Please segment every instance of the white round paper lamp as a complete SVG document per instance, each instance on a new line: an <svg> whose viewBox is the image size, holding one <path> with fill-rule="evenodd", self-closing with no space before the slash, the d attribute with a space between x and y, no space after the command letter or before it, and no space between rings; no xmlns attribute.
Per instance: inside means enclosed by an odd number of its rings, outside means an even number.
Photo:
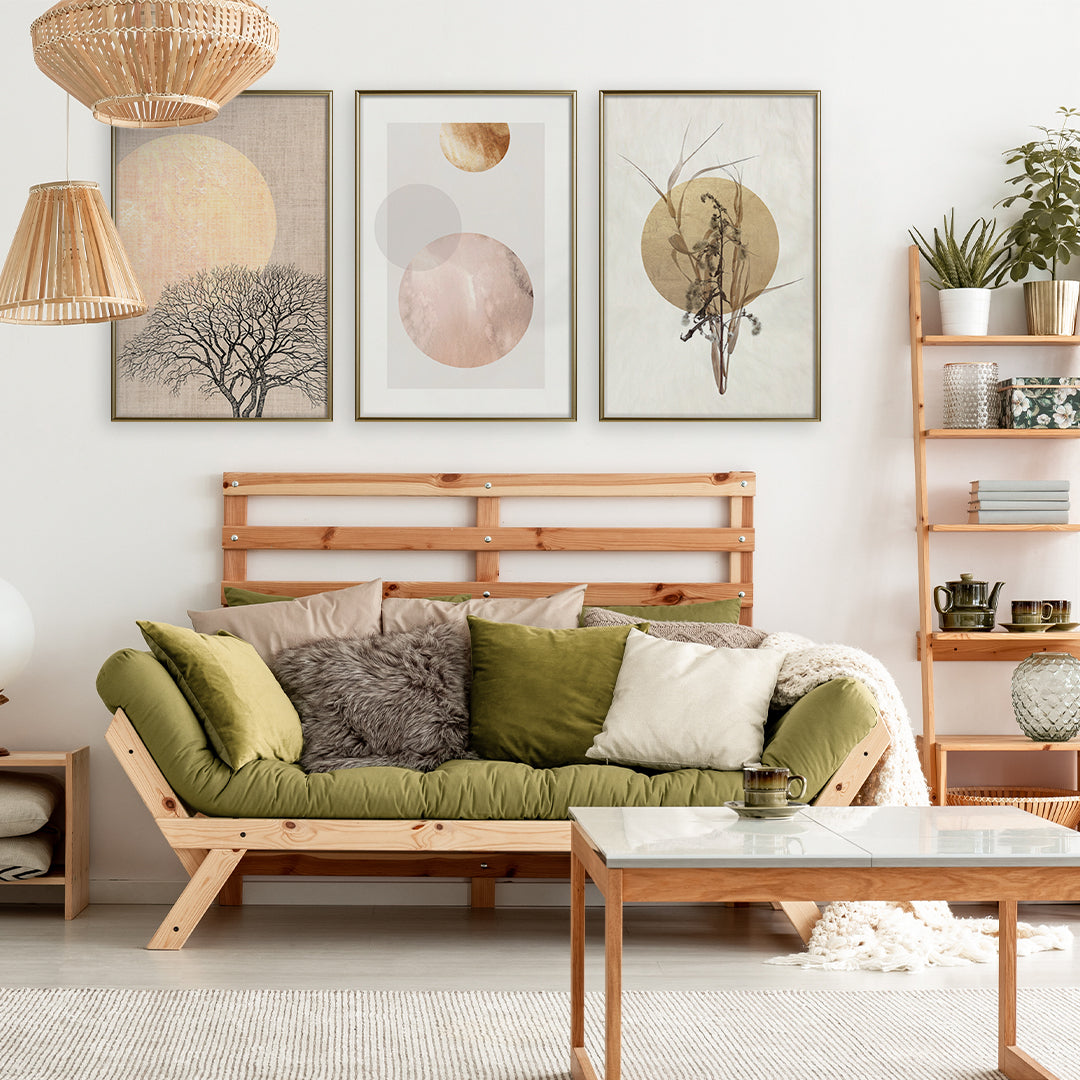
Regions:
<svg viewBox="0 0 1080 1080"><path fill-rule="evenodd" d="M30 609L23 597L9 582L0 578L0 692L23 671L29 661L34 641L34 627Z"/></svg>

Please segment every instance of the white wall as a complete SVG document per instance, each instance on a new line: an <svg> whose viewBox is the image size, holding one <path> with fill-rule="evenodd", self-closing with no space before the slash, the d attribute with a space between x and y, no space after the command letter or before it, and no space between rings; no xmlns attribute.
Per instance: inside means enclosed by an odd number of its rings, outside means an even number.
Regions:
<svg viewBox="0 0 1080 1080"><path fill-rule="evenodd" d="M758 473L757 624L857 645L879 656L893 672L919 727L919 671L913 655L917 613L906 283L907 227L931 227L952 204L961 220L987 213L1004 192L1001 151L1022 141L1061 104L1080 104L1075 56L1080 10L1071 0L1046 0L1035 24L1021 22L1005 0L912 0L904 5L766 0L744 9L721 3L682 9L634 0L525 4L491 0L415 0L409 5L278 0L269 7L282 28L279 60L260 88L334 90L334 263L335 421L331 424L114 424L109 421L109 330L102 327L0 328L0 461L0 575L17 584L33 607L40 639L29 671L8 690L0 741L12 747L92 747L94 894L125 895L118 882L175 881L179 869L102 742L107 716L93 689L98 666L112 650L140 643L134 618L183 622L185 607L212 605L220 569L218 481L222 470L606 471L753 469ZM579 92L578 301L579 417L575 424L365 424L353 422L353 92L357 89L484 89L573 88ZM822 423L599 424L598 411L598 89L820 89L822 93ZM27 28L47 0L6 0L0 11L0 86L9 105L0 189L0 241L6 251L31 184L64 176L64 96L33 65ZM1079 601L1075 538L1046 536L1027 541L959 535L939 542L934 581L965 571L1008 583L1003 596L1064 594ZM933 502L959 521L967 481L981 475L1067 475L1077 463L1073 447L1003 447L933 446L944 479L934 482ZM1009 664L939 667L940 730L1015 730L1008 702ZM75 103L71 122L71 175L109 181L109 131ZM1043 351L1034 357L995 355L1004 373L1068 373L1067 356ZM1019 332L1022 317L1015 286L996 300L995 324ZM1010 775L1048 776L1045 756L1028 755ZM1015 43L1042 28L1048 36L1019 53ZM941 356L931 356L930 383L937 381Z"/></svg>

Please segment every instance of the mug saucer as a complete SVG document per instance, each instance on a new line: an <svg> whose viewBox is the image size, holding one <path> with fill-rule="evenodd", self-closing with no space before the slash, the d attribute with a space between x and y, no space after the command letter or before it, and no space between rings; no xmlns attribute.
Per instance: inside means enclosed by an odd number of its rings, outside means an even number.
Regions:
<svg viewBox="0 0 1080 1080"><path fill-rule="evenodd" d="M802 802L790 801L785 806L748 806L742 801L729 801L724 803L725 807L735 811L741 818L760 819L777 819L790 817L804 809L807 804Z"/></svg>
<svg viewBox="0 0 1080 1080"><path fill-rule="evenodd" d="M1051 624L1051 628L1059 632L1070 632L1076 629L1080 624L1077 622L1063 622Z"/></svg>
<svg viewBox="0 0 1080 1080"><path fill-rule="evenodd" d="M1044 623L1016 623L1004 622L999 624L1009 632L1014 633L1026 633L1043 632L1048 630L1052 627L1062 625L1048 622Z"/></svg>

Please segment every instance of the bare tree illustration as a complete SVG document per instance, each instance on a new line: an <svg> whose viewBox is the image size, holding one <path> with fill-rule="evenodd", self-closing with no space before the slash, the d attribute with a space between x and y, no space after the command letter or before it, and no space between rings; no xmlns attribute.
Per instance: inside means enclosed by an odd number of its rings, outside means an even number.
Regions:
<svg viewBox="0 0 1080 1080"><path fill-rule="evenodd" d="M126 345L118 360L121 374L128 378L162 383L175 395L190 381L204 397L222 396L229 403L234 418L262 417L270 391L287 386L302 392L315 407L327 402L327 288L325 278L302 271L294 265L273 264L257 269L235 265L207 268L166 286L147 318L146 327Z"/></svg>

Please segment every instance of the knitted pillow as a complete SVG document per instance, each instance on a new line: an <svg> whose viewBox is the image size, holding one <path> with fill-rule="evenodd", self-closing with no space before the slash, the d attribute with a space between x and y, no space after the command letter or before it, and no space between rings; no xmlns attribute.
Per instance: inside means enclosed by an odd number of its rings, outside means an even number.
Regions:
<svg viewBox="0 0 1080 1080"><path fill-rule="evenodd" d="M764 631L734 623L721 623L684 621L674 622L653 621L649 623L648 635L674 641L709 645L713 647L740 648L757 648L767 635ZM603 608L586 609L583 619L585 626L608 626L635 625L641 621L637 618Z"/></svg>

